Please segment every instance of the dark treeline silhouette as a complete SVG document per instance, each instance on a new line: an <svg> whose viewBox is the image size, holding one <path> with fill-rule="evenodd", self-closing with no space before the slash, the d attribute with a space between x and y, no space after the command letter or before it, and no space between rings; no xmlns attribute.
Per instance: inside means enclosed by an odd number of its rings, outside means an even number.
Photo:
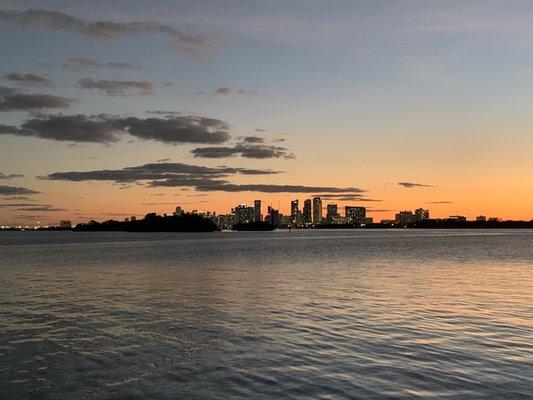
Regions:
<svg viewBox="0 0 533 400"><path fill-rule="evenodd" d="M110 220L100 223L93 220L88 223L83 223L75 226L74 231L116 231L139 232L212 232L219 229L214 222L199 215L195 214L183 214L175 216L159 216L154 213L146 214L144 219L140 220L126 221L122 221Z"/></svg>
<svg viewBox="0 0 533 400"><path fill-rule="evenodd" d="M243 231L268 231L275 230L276 228L272 223L265 221L255 221L253 222L241 223L237 223L232 226L232 230Z"/></svg>

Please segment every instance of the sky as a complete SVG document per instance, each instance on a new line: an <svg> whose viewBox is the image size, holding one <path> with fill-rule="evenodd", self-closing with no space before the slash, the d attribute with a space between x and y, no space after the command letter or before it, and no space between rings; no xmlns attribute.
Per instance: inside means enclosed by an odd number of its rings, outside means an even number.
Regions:
<svg viewBox="0 0 533 400"><path fill-rule="evenodd" d="M364 206L375 220L392 218L398 210L428 208L432 218L456 215L533 219L533 112L533 2L523 1L192 1L0 1L0 224L57 224L62 218L77 222L142 216L149 212L170 213L179 204L183 209L227 213L236 205L260 199L288 214L291 200L321 195L324 203Z"/></svg>

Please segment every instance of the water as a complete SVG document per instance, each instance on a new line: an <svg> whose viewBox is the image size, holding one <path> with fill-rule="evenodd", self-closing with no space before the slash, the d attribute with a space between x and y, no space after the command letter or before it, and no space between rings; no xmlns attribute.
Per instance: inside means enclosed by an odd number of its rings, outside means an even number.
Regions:
<svg viewBox="0 0 533 400"><path fill-rule="evenodd" d="M5 232L0 235L0 399L220 399L229 398L274 399L358 398L363 399L520 399L533 398L533 231L446 231L395 230L389 231L294 231L191 234L31 232Z"/></svg>

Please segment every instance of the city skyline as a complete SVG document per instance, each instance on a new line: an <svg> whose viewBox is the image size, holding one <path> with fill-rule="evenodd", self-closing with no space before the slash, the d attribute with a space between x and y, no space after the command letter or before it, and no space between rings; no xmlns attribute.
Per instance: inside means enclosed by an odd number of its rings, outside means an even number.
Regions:
<svg viewBox="0 0 533 400"><path fill-rule="evenodd" d="M241 202L249 204L261 197L265 209L269 205L290 216L290 201L297 198L304 219L304 200L321 196L323 215L327 215L327 204L364 207L376 220L393 219L398 212L416 207L430 209L436 219L460 214L470 219L483 215L518 220L533 219L532 117L526 107L531 100L530 64L533 57L528 38L533 31L527 17L533 6L526 3L430 2L405 1L375 4L360 2L261 3L179 2L154 1L149 8L143 2L131 1L128 7L101 1L86 2L18 1L0 0L0 48L4 61L0 68L0 224L56 224L59 220L87 221L166 212L174 204L223 213ZM305 216L312 219L316 209L312 203Z"/></svg>

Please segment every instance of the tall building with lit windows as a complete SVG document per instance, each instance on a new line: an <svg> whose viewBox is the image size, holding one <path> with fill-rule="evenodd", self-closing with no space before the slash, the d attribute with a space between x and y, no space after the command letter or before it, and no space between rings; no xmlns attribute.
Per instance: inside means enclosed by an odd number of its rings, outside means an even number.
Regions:
<svg viewBox="0 0 533 400"><path fill-rule="evenodd" d="M337 204L329 203L331 204L327 204L327 209L326 218L328 222L332 222L339 216Z"/></svg>
<svg viewBox="0 0 533 400"><path fill-rule="evenodd" d="M297 223L297 218L299 211L299 207L298 209L299 203L300 202L296 199L291 201L291 223Z"/></svg>
<svg viewBox="0 0 533 400"><path fill-rule="evenodd" d="M358 225L365 223L366 213L366 208L364 207L349 206L345 206L345 216L348 221L353 224Z"/></svg>
<svg viewBox="0 0 533 400"><path fill-rule="evenodd" d="M313 224L320 224L322 221L323 216L322 215L322 201L320 197L315 197L314 199L313 197L312 214L312 220Z"/></svg>
<svg viewBox="0 0 533 400"><path fill-rule="evenodd" d="M307 225L308 225L312 223L312 206L311 199L307 199L304 201L303 212L303 223Z"/></svg>
<svg viewBox="0 0 533 400"><path fill-rule="evenodd" d="M254 221L261 221L261 200L254 200Z"/></svg>

